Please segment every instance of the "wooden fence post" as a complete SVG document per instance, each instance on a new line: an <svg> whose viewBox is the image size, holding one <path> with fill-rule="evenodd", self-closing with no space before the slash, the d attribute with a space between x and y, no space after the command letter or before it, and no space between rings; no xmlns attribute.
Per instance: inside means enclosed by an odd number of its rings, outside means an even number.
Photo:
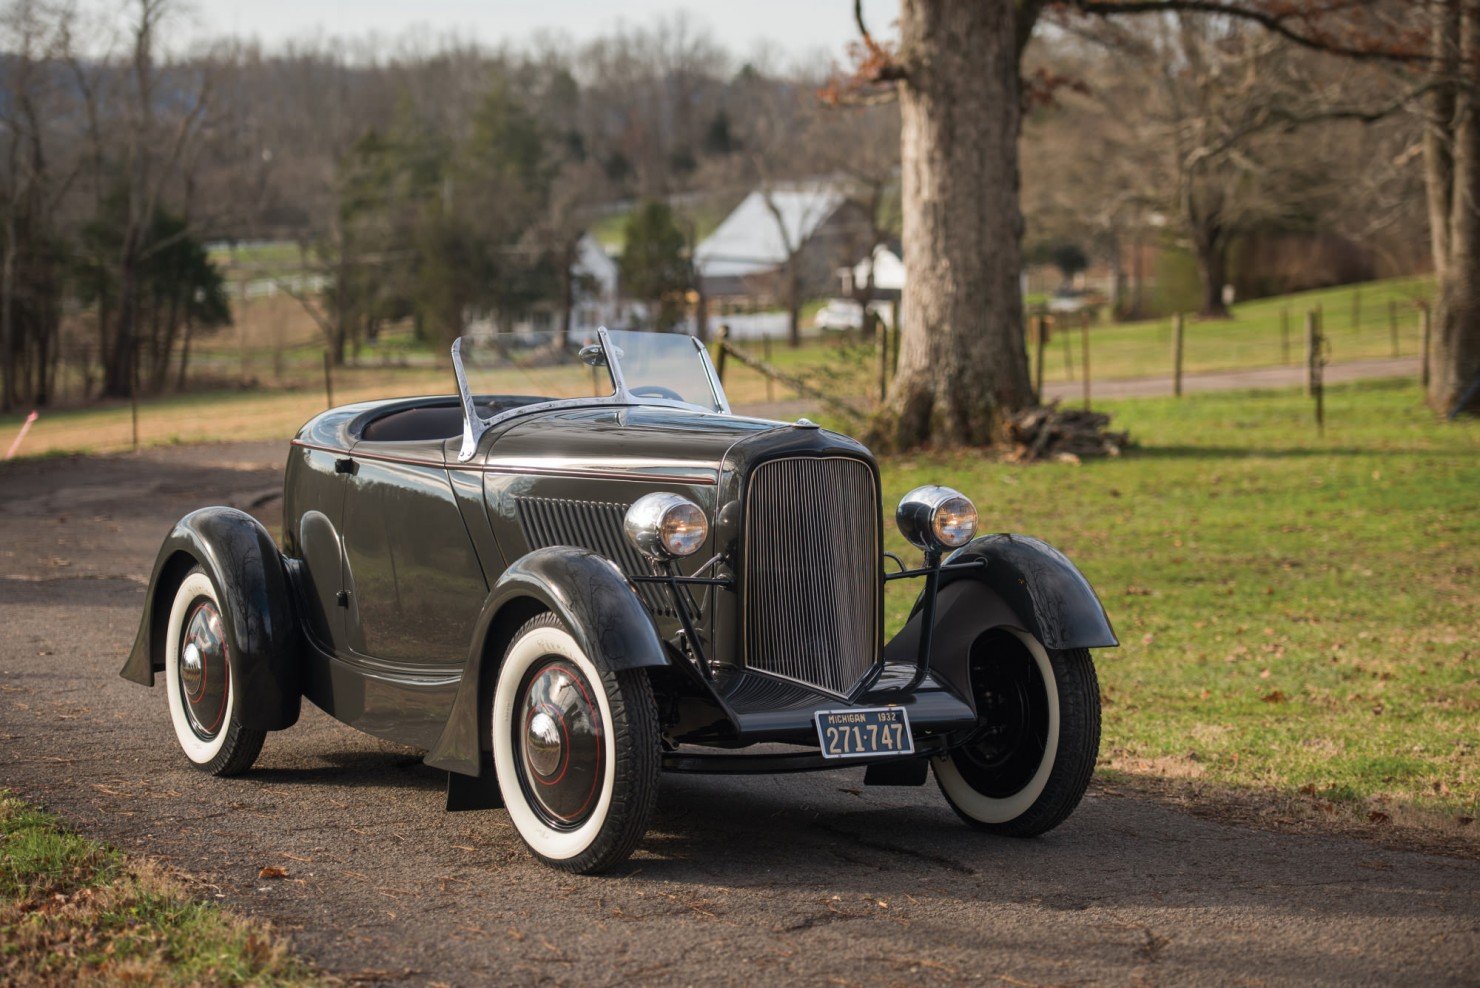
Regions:
<svg viewBox="0 0 1480 988"><path fill-rule="evenodd" d="M1045 400L1043 392L1045 353L1046 340L1048 335L1048 316L1040 315L1035 319L1036 331L1036 351L1037 361L1036 370L1035 391L1039 403L1043 404Z"/></svg>
<svg viewBox="0 0 1480 988"><path fill-rule="evenodd" d="M891 304L891 325L890 329L891 343L890 372L892 376L897 374L900 345L900 309L902 305L902 299L896 299Z"/></svg>
<svg viewBox="0 0 1480 988"><path fill-rule="evenodd" d="M332 376L332 362L330 352L326 349L323 354L323 368L327 407L332 408L335 406Z"/></svg>
<svg viewBox="0 0 1480 988"><path fill-rule="evenodd" d="M1081 325L1081 365L1083 385L1083 400L1085 409L1089 410L1091 406L1091 375L1089 334L1090 322L1089 314L1087 312L1083 314Z"/></svg>
<svg viewBox="0 0 1480 988"><path fill-rule="evenodd" d="M1184 343L1184 315L1179 312L1173 316L1173 392L1175 396L1181 398L1183 391L1182 381L1183 371Z"/></svg>
<svg viewBox="0 0 1480 988"><path fill-rule="evenodd" d="M717 333L717 346L718 358L716 362L716 370L721 386L725 383L726 360L728 347L729 328L727 324L721 324Z"/></svg>
<svg viewBox="0 0 1480 988"><path fill-rule="evenodd" d="M1431 326L1431 312L1427 300L1419 302L1419 312L1421 336L1421 383L1426 390L1430 382L1430 348Z"/></svg>
<svg viewBox="0 0 1480 988"><path fill-rule="evenodd" d="M1317 358L1314 349L1316 345L1316 326L1320 319L1320 309L1309 309L1305 314L1305 395L1310 396L1310 373L1311 363Z"/></svg>
<svg viewBox="0 0 1480 988"><path fill-rule="evenodd" d="M887 330L882 319L866 309L864 315L865 320L872 323L878 350L879 401L882 405L886 401L889 379L889 360L890 348Z"/></svg>
<svg viewBox="0 0 1480 988"><path fill-rule="evenodd" d="M1063 341L1064 359L1066 374L1066 379L1072 381L1074 377L1073 343L1069 333L1065 332L1062 336Z"/></svg>
<svg viewBox="0 0 1480 988"><path fill-rule="evenodd" d="M763 355L767 363L772 363L772 348L773 342L770 333L763 335ZM775 402L774 386L775 387L774 379L767 375L766 379L767 397L768 402Z"/></svg>
<svg viewBox="0 0 1480 988"><path fill-rule="evenodd" d="M1319 313L1315 310L1309 310L1306 315L1305 324L1305 373L1304 389L1307 396L1313 396L1314 371L1319 340Z"/></svg>
<svg viewBox="0 0 1480 988"><path fill-rule="evenodd" d="M139 375L138 370L138 345L140 341L136 338L131 342L130 363L130 398L131 416L132 448L135 453L139 452L140 444L138 398Z"/></svg>
<svg viewBox="0 0 1480 988"><path fill-rule="evenodd" d="M1389 320L1391 343L1391 355L1395 358L1400 356L1400 348L1398 318L1398 302L1394 299L1389 299Z"/></svg>
<svg viewBox="0 0 1480 988"><path fill-rule="evenodd" d="M1281 365L1288 365L1290 361L1290 324L1288 307L1281 307Z"/></svg>
<svg viewBox="0 0 1480 988"><path fill-rule="evenodd" d="M1324 342L1320 316L1317 311L1307 314L1307 352L1308 356L1307 379L1307 391L1315 400L1315 416L1319 435L1324 433L1324 390L1323 386Z"/></svg>

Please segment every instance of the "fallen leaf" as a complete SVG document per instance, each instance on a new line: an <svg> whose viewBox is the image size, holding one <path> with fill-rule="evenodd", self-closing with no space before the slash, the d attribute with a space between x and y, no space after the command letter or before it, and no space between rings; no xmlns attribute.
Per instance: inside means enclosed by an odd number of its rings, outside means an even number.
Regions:
<svg viewBox="0 0 1480 988"><path fill-rule="evenodd" d="M288 877L288 873L286 869L276 866L264 866L259 870L258 879L283 879Z"/></svg>
<svg viewBox="0 0 1480 988"><path fill-rule="evenodd" d="M1287 701L1287 696L1280 690L1276 690L1260 698L1264 702L1274 704L1283 703Z"/></svg>
<svg viewBox="0 0 1480 988"><path fill-rule="evenodd" d="M1374 810L1369 813L1369 821L1373 823L1383 823L1388 822L1390 818L1388 814L1378 810Z"/></svg>

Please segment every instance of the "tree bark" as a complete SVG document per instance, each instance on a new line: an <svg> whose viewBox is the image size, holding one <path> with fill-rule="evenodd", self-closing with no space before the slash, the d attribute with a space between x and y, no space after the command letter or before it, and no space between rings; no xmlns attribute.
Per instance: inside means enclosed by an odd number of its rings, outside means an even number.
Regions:
<svg viewBox="0 0 1480 988"><path fill-rule="evenodd" d="M136 293L135 263L132 250L126 247L120 266L119 288L117 294L118 307L111 356L105 368L102 396L120 398L128 397L133 393L137 344L135 339L137 298Z"/></svg>
<svg viewBox="0 0 1480 988"><path fill-rule="evenodd" d="M1228 318L1230 314L1223 296L1223 288L1227 281L1227 247L1222 238L1215 235L1197 244L1196 257L1203 297L1200 315L1206 318Z"/></svg>
<svg viewBox="0 0 1480 988"><path fill-rule="evenodd" d="M1425 145L1429 213L1435 250L1436 291L1428 403L1438 414L1480 414L1480 255L1480 87L1480 0L1449 0L1436 11L1435 44L1439 72L1453 72L1461 81L1437 91L1432 107L1431 131ZM1451 103L1440 98L1447 89Z"/></svg>
<svg viewBox="0 0 1480 988"><path fill-rule="evenodd" d="M976 0L903 0L901 12L901 51L906 77L900 84L903 215L903 245L910 278L905 294L898 371L871 434L877 444L890 448L989 444L1000 438L1004 417L1033 403L1024 333L1020 288L1022 217L1019 205L1018 137L1021 123L1017 4Z"/></svg>
<svg viewBox="0 0 1480 988"><path fill-rule="evenodd" d="M799 347L801 343L800 324L801 294L799 272L798 274L799 257L794 253L786 263L783 275L785 300L788 316L789 345L793 348Z"/></svg>

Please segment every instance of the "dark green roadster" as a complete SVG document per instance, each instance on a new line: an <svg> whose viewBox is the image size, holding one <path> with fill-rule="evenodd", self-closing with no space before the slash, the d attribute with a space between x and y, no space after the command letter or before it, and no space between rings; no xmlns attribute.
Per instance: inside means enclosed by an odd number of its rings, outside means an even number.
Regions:
<svg viewBox="0 0 1480 988"><path fill-rule="evenodd" d="M1089 649L1117 644L1098 597L1067 558L1040 540L1018 535L976 536L977 510L964 494L932 485L909 492L895 510L897 525L924 557L915 567L884 551L878 464L864 445L801 420L789 424L732 415L705 348L687 335L601 331L582 348L558 339L502 334L460 340L452 349L458 395L377 401L335 408L308 422L293 440L286 473L282 547L251 516L226 507L204 507L179 520L158 554L138 637L122 675L147 686L162 672L175 735L192 764L222 776L248 771L268 732L295 724L303 697L358 730L424 750L426 763L448 772L448 809L505 808L526 845L550 866L594 872L627 858L647 829L661 772L772 773L864 766L868 785L922 785L932 770L947 801L970 826L1005 835L1034 836L1064 821L1085 792L1099 748L1099 694ZM904 629L883 640L883 586L892 580L914 580L919 596Z"/></svg>

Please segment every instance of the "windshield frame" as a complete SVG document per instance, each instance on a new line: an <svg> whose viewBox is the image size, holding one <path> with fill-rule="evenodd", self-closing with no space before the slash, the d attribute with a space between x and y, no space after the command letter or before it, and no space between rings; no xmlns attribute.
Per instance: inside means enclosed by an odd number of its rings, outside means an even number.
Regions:
<svg viewBox="0 0 1480 988"><path fill-rule="evenodd" d="M506 410L490 417L480 416L469 387L461 351L463 340L460 336L451 346L452 361L464 423L462 441L457 457L460 463L473 459L483 434L500 422L537 411L574 407L621 405L628 406L661 406L696 410L705 414L732 415L731 409L717 371L706 347L697 337L689 336L703 367L714 401L715 408L676 399L633 395L628 389L620 364L622 349L613 343L605 326L597 328L597 344L613 383L613 392L608 395L576 398L555 399Z"/></svg>

